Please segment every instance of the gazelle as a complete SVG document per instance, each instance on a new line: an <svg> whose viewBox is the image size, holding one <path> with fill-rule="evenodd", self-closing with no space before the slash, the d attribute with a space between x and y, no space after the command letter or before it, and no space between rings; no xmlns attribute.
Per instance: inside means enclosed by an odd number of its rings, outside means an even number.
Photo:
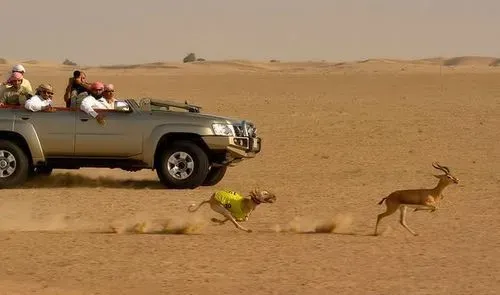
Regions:
<svg viewBox="0 0 500 295"><path fill-rule="evenodd" d="M459 180L451 174L449 168L441 165L434 161L431 166L444 172L446 174L437 175L433 175L440 180L439 181L435 188L429 189L396 190L381 200L378 204L381 205L385 200L386 207L386 211L378 215L375 230L375 235L377 235L377 228L381 219L394 213L399 208L401 213L400 218L400 224L415 236L418 234L409 228L406 223L406 211L407 207L414 208L416 209L414 211L426 210L435 211L439 202L443 197L442 192L448 185L453 183L457 184Z"/></svg>

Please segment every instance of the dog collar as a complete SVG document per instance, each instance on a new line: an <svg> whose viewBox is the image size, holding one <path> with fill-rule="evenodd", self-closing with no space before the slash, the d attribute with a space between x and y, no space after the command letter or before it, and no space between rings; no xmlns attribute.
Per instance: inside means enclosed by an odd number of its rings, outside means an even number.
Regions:
<svg viewBox="0 0 500 295"><path fill-rule="evenodd" d="M261 204L261 201L256 198L253 196L251 196L252 201L257 204Z"/></svg>

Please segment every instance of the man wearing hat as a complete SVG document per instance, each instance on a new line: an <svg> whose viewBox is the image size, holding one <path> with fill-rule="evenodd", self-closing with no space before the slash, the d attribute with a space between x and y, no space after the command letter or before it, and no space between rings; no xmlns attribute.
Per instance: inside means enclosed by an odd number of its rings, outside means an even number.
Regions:
<svg viewBox="0 0 500 295"><path fill-rule="evenodd" d="M96 112L95 109L106 109L106 107L98 100L103 97L104 85L102 82L93 82L90 87L90 95L86 96L81 102L80 109L91 116L96 119L98 123L102 125L105 123L103 115Z"/></svg>
<svg viewBox="0 0 500 295"><path fill-rule="evenodd" d="M55 111L52 107L52 98L54 94L53 87L49 84L40 84L36 90L36 95L27 100L25 104L25 108L33 112L44 111Z"/></svg>
<svg viewBox="0 0 500 295"><path fill-rule="evenodd" d="M27 99L28 99L32 96L32 92L29 91L25 88L21 87L23 79L23 75L19 72L13 72L7 81L10 86L9 88L3 87L0 91L0 106L7 105L24 105Z"/></svg>
<svg viewBox="0 0 500 295"><path fill-rule="evenodd" d="M11 71L11 75L15 73L19 73L23 75L23 79L21 85L21 87L25 89L28 93L33 93L32 87L30 81L25 78L24 77L24 73L25 75L26 71L23 65L19 64L15 64L17 65L14 65ZM9 82L9 80L2 82L2 88L9 88L12 86Z"/></svg>

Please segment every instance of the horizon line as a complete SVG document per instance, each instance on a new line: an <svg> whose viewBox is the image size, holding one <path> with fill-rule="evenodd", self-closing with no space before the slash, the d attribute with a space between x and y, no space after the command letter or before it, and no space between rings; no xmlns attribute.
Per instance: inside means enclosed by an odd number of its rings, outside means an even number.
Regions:
<svg viewBox="0 0 500 295"><path fill-rule="evenodd" d="M500 60L500 57L484 55L472 55L444 56L441 55L416 58L379 57L372 57L356 59L337 60L321 59L291 59L289 60L276 58L264 59L233 58L223 59L214 59L200 58L204 60L197 60L190 62L184 62L183 59L173 60L160 60L147 62L129 63L96 64L74 63L77 65L66 65L66 66L89 67L101 67L124 66L142 65L165 64L184 64L208 62L261 62L270 63L274 62L279 63L299 63L303 62L332 63L357 63L371 61L381 61L385 60L394 61L407 62L433 60L448 60L466 58L472 58L487 59ZM65 66L64 62L67 61L73 62L71 59L67 58L61 61L57 61L49 59L19 58L12 58L0 57L0 65L13 64L29 64L33 65L40 64L53 64Z"/></svg>

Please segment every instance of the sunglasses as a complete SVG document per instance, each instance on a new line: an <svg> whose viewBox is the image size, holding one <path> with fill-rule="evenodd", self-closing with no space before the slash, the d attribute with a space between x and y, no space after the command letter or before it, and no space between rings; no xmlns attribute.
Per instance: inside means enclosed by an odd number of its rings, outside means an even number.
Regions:
<svg viewBox="0 0 500 295"><path fill-rule="evenodd" d="M41 92L49 95L54 95L54 92L48 91L49 90L44 90Z"/></svg>

